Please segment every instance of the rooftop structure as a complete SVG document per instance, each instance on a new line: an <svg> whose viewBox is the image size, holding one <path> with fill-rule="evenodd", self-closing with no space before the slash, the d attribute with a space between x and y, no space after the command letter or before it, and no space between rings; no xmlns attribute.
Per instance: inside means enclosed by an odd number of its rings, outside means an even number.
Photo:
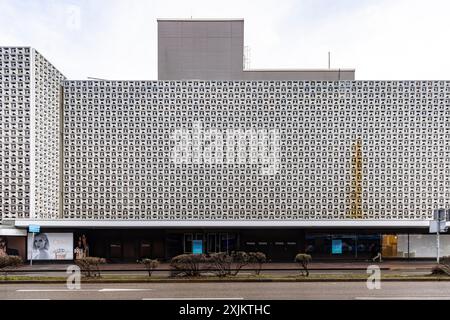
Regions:
<svg viewBox="0 0 450 320"><path fill-rule="evenodd" d="M158 19L158 80L165 80L298 80L321 80L325 81L346 80L355 80L355 69L254 69L244 70L244 19Z"/></svg>

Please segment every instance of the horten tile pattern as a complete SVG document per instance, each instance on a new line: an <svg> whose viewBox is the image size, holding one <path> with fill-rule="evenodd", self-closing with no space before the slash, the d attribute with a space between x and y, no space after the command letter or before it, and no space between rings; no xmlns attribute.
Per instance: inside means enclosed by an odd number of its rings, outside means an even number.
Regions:
<svg viewBox="0 0 450 320"><path fill-rule="evenodd" d="M450 108L450 82L439 81L130 81L64 81L64 218L95 219L189 219L197 220L253 219L425 219L431 217L434 208L449 207L450 191ZM356 210L361 214L356 216L351 213Z"/></svg>
<svg viewBox="0 0 450 320"><path fill-rule="evenodd" d="M35 216L46 218L58 216L59 209L60 171L60 140L59 135L61 98L61 83L64 77L34 49L25 47L0 47L0 220L5 219L27 218Z"/></svg>
<svg viewBox="0 0 450 320"><path fill-rule="evenodd" d="M35 185L35 214L40 218L55 218L60 217L60 203L61 199L60 188L60 166L62 161L60 161L61 148L60 144L61 140L62 86L62 81L66 78L41 55L35 51L34 65L35 103L34 107L35 117L35 173L34 177Z"/></svg>

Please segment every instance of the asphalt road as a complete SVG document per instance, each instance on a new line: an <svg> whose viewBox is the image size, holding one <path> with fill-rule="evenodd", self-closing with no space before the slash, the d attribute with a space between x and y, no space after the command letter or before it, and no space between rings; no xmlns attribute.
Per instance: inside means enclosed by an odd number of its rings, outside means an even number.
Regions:
<svg viewBox="0 0 450 320"><path fill-rule="evenodd" d="M66 286L59 284L0 284L0 300L34 299L83 300L89 299L98 300L120 299L145 300L183 299L192 300L250 299L259 300L270 299L279 300L354 299L359 300L382 299L396 299L403 300L426 299L450 300L450 282L381 282L381 289L369 290L364 282L314 283L182 283L166 284L162 283L142 284L81 284L81 290L69 290Z"/></svg>

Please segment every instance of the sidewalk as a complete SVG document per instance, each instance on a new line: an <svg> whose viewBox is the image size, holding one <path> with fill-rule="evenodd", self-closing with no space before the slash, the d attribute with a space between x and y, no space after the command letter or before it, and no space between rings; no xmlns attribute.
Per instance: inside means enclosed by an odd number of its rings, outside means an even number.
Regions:
<svg viewBox="0 0 450 320"><path fill-rule="evenodd" d="M381 263L358 261L329 262L317 261L309 265L310 277L299 277L301 268L295 263L265 263L257 276L255 272L255 265L248 265L240 270L239 276L222 278L213 277L217 274L206 266L201 267L204 277L196 279L188 279L173 277L170 264L166 262L159 265L157 269L153 270L152 277L149 277L144 265L136 263L106 264L100 266L101 278L89 278L90 282L113 283L122 282L126 283L157 282L202 282L207 281L256 282L267 281L285 282L300 281L330 282L366 281L368 273L367 267L377 265L381 270L384 281L439 281L443 280L450 281L450 277L431 276L431 271L435 263L431 260L426 261L385 261ZM67 267L73 265L73 262L63 263L24 265L18 268L8 271L9 278L8 283L62 283L67 281ZM0 283L6 283L0 279Z"/></svg>
<svg viewBox="0 0 450 320"><path fill-rule="evenodd" d="M427 261L392 261L374 262L356 261L352 262L347 261L343 262L314 262L310 263L309 268L311 271L316 270L366 270L369 265L377 265L383 270L413 271L414 270L430 270L437 263L428 259ZM59 264L35 264L31 267L28 263L14 270L17 272L26 272L65 271L69 265L73 263ZM101 265L100 269L106 271L140 271L145 270L143 264L133 263L118 263L116 264L109 264ZM291 263L264 263L261 270L298 270L298 266L293 262ZM170 270L170 263L161 263L155 271L166 271ZM254 269L253 265L248 265L243 268L243 270Z"/></svg>

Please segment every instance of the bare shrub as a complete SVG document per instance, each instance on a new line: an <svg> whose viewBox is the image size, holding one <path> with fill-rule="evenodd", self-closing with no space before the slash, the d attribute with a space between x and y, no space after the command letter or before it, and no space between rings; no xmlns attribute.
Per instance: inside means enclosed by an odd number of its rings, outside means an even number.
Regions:
<svg viewBox="0 0 450 320"><path fill-rule="evenodd" d="M170 264L171 268L171 276L200 276L201 272L200 268L203 263L207 262L206 256L203 254L182 254L172 258Z"/></svg>
<svg viewBox="0 0 450 320"><path fill-rule="evenodd" d="M436 265L432 268L431 273L434 275L445 275L450 276L450 256L445 256L440 258L440 263Z"/></svg>
<svg viewBox="0 0 450 320"><path fill-rule="evenodd" d="M159 261L156 259L150 259L146 258L141 261L142 265L143 263L147 271L150 278L153 272L159 265Z"/></svg>
<svg viewBox="0 0 450 320"><path fill-rule="evenodd" d="M81 272L87 277L96 276L100 277L101 276L100 269L100 265L106 263L106 261L104 258L94 257L87 257L75 260L75 264L79 267L80 267Z"/></svg>
<svg viewBox="0 0 450 320"><path fill-rule="evenodd" d="M247 253L242 251L233 251L230 255L224 252L216 253L212 253L207 259L209 269L213 271L217 276L222 277L230 275L236 276L243 267L249 263L249 257Z"/></svg>
<svg viewBox="0 0 450 320"><path fill-rule="evenodd" d="M302 275L304 275L304 272L305 270L306 276L309 276L308 264L310 263L312 259L311 255L302 253L298 253L295 258L295 262L297 262L301 268L300 270Z"/></svg>
<svg viewBox="0 0 450 320"><path fill-rule="evenodd" d="M22 265L23 261L21 257L17 256L11 256L8 255L0 257L0 270L4 273L5 281L7 277L7 273L10 269L15 268L21 265Z"/></svg>
<svg viewBox="0 0 450 320"><path fill-rule="evenodd" d="M267 262L267 258L265 254L261 252L249 252L248 254L249 258L249 262L255 265L255 274L258 275L260 274L263 264Z"/></svg>

